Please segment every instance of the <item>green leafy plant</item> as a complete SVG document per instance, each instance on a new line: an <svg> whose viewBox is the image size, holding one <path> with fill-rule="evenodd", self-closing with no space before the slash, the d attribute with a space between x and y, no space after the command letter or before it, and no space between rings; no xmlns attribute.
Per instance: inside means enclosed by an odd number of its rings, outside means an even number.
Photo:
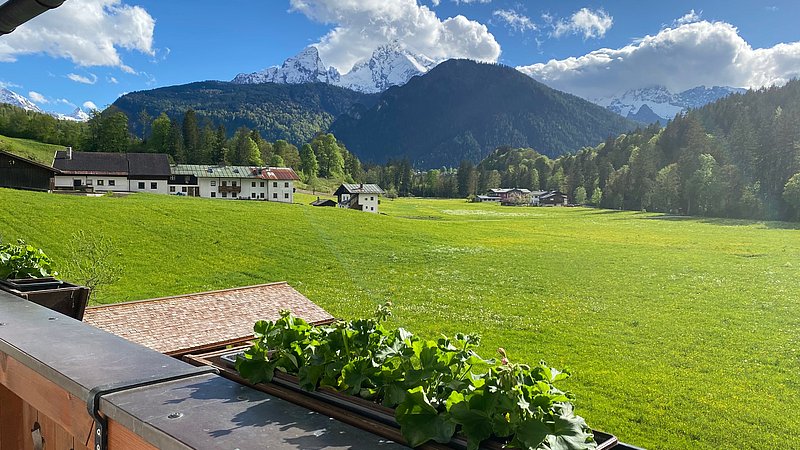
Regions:
<svg viewBox="0 0 800 450"><path fill-rule="evenodd" d="M25 243L23 239L18 239L17 243L0 244L0 279L29 278L35 278L53 276L58 275L53 269L53 264L51 260L42 250Z"/></svg>
<svg viewBox="0 0 800 450"><path fill-rule="evenodd" d="M255 383L272 381L275 371L296 375L300 386L307 391L328 387L393 407L403 435L413 448L431 440L445 444L458 432L466 438L469 450L478 449L481 442L493 436L503 440L508 447L528 449L569 450L597 448L591 431L582 418L573 414L572 395L557 388L553 384L569 377L569 371L559 371L542 362L533 366L511 363L504 349L498 349L500 360L483 358L474 351L481 341L477 335L456 334L452 339L444 336L436 340L423 340L402 328L388 329L383 324L391 314L388 303L378 308L375 318L335 323L327 326L313 326L285 311L275 322L260 321L255 324L255 342L236 363L240 375Z"/></svg>

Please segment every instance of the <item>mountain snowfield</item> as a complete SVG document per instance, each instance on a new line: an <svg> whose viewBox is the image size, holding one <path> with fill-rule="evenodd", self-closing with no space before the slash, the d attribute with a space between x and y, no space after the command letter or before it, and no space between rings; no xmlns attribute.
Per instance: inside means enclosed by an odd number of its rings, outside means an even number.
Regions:
<svg viewBox="0 0 800 450"><path fill-rule="evenodd" d="M626 118L645 123L650 123L658 121L664 124L678 114L693 108L698 108L734 93L743 93L746 89L723 86L706 87L700 86L677 93L673 93L663 86L656 86L646 88L629 90L620 96L614 97L587 99Z"/></svg>
<svg viewBox="0 0 800 450"><path fill-rule="evenodd" d="M78 107L70 114L64 114L44 111L30 100L24 96L5 88L0 88L0 103L4 103L19 107L27 111L48 114L60 120L67 120L81 122L89 121L90 115Z"/></svg>
<svg viewBox="0 0 800 450"><path fill-rule="evenodd" d="M333 67L327 67L320 57L316 47L310 45L297 55L287 59L281 66L273 66L258 72L238 74L231 82L239 84L250 84L271 82L293 84L315 82L327 83L363 93L379 93L393 86L403 85L414 76L424 74L440 62L423 55L412 53L395 42L377 47L369 58L356 63L351 70L342 75Z"/></svg>

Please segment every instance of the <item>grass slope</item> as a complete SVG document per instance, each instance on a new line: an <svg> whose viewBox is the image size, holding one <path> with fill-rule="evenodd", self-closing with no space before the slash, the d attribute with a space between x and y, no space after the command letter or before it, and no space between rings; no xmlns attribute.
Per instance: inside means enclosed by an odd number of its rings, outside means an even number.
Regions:
<svg viewBox="0 0 800 450"><path fill-rule="evenodd" d="M673 218L648 214L575 208L555 209L511 208L449 200L383 200L381 216L332 208L140 195L121 198L85 198L0 190L0 234L5 240L21 237L46 250L56 261L65 259L65 245L76 228L108 235L116 244L126 276L105 293L104 300L124 301L287 279L294 287L339 317L360 317L388 298L395 302L395 322L429 337L457 331L480 332L485 355L502 344L514 359L532 362L543 359L558 367L569 365L575 375L565 386L577 394L577 410L592 426L617 434L622 440L652 449L790 448L800 430L800 339L796 330L800 327L800 235L791 224Z"/></svg>
<svg viewBox="0 0 800 450"><path fill-rule="evenodd" d="M0 135L0 150L4 150L16 155L33 160L46 165L52 165L56 150L63 150L63 146L48 144L43 143L27 139L13 138Z"/></svg>

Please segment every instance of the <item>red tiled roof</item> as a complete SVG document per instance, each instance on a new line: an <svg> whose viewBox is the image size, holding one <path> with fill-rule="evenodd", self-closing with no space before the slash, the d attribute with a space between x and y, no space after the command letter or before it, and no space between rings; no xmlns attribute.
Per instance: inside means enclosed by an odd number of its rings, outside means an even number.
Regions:
<svg viewBox="0 0 800 450"><path fill-rule="evenodd" d="M172 355L189 353L194 350L222 347L230 343L240 342L253 337L253 324L258 320L274 320L280 317L280 310L288 309L297 316L311 323L327 323L335 318L284 282L147 300L128 302L87 308L83 319L86 323L163 353Z"/></svg>
<svg viewBox="0 0 800 450"><path fill-rule="evenodd" d="M269 168L262 169L261 178L272 180L298 180L300 179L293 169L289 168L281 168L271 167Z"/></svg>

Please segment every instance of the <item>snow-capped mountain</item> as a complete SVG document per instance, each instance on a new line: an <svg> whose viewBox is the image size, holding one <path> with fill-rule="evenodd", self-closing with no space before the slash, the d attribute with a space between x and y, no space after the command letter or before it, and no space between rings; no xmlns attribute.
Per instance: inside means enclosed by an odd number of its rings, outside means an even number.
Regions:
<svg viewBox="0 0 800 450"><path fill-rule="evenodd" d="M309 46L297 55L288 59L280 66L274 66L258 72L237 75L231 82L241 84L251 84L272 82L277 83L294 84L314 82L321 82L339 86L365 93L377 93L396 85L403 85L413 76L425 73L438 63L427 56L410 53L396 42L378 47L368 59L358 62L347 74L341 74L333 67L326 67L319 55L317 47Z"/></svg>
<svg viewBox="0 0 800 450"><path fill-rule="evenodd" d="M67 115L53 112L47 113L60 120L66 120L78 122L85 122L89 120L91 116L80 108L78 106L72 113Z"/></svg>
<svg viewBox="0 0 800 450"><path fill-rule="evenodd" d="M339 80L339 72L334 68L325 66L320 57L317 48L313 46L309 46L295 56L287 59L281 66L273 66L258 72L237 75L231 82L241 84L252 84L272 82L286 84L295 84L319 82L334 84Z"/></svg>
<svg viewBox="0 0 800 450"><path fill-rule="evenodd" d="M618 97L588 99L595 103L630 119L645 123L651 123L657 120L663 124L678 114L692 108L697 108L734 93L744 92L746 89L723 86L710 87L700 86L677 93L673 93L663 86L644 88L630 90Z"/></svg>
<svg viewBox="0 0 800 450"><path fill-rule="evenodd" d="M368 59L355 64L349 72L341 77L340 86L360 92L367 93L381 92L392 86L397 86L405 84L414 76L425 73L437 65L436 61L423 55L413 54L396 43L391 43L377 48Z"/></svg>
<svg viewBox="0 0 800 450"><path fill-rule="evenodd" d="M0 88L0 103L4 103L13 105L29 111L43 112L40 108L31 101L25 97L12 91L5 88Z"/></svg>

